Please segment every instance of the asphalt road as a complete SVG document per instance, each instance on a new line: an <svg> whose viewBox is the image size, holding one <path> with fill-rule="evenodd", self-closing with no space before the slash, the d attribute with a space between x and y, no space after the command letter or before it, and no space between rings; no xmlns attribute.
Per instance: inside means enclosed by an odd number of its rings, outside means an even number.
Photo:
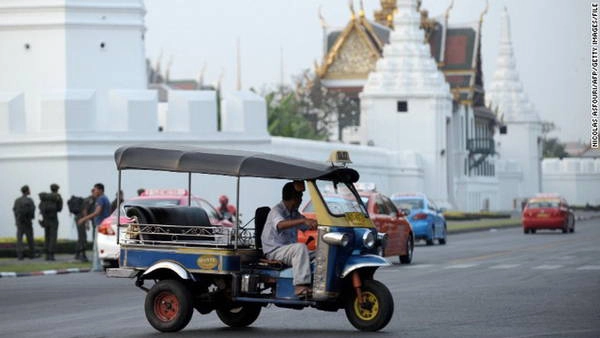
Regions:
<svg viewBox="0 0 600 338"><path fill-rule="evenodd" d="M214 313L202 316L196 312L187 329L174 335L185 337L338 337L357 336L398 337L600 337L600 219L578 222L575 234L562 234L558 232L539 232L535 235L524 235L519 228L465 234L450 236L447 245L428 247L421 244L416 246L414 265L395 265L378 271L376 278L387 284L394 296L395 306L394 318L381 333L359 333L349 324L343 311L331 313L311 309L300 311L268 307L252 327L244 330L233 330L224 326ZM144 293L133 286L133 282L126 279L108 279L98 273L0 279L0 337L148 337L161 335L147 323L143 311Z"/></svg>

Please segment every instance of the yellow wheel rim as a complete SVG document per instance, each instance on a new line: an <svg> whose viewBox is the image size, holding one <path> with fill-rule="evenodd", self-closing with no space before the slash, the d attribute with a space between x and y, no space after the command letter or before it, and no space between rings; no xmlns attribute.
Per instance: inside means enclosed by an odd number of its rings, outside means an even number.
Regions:
<svg viewBox="0 0 600 338"><path fill-rule="evenodd" d="M362 307L360 302L358 298L355 298L354 305L354 310L357 317L362 320L367 321L373 320L378 315L379 311L379 303L377 297L373 293L366 291L368 292L362 292L363 303L369 306Z"/></svg>

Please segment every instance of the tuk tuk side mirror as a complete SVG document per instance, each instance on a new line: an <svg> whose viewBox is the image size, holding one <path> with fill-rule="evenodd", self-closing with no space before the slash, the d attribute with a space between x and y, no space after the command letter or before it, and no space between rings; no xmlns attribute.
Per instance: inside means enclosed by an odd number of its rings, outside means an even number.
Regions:
<svg viewBox="0 0 600 338"><path fill-rule="evenodd" d="M411 211L411 210L406 208L402 208L401 210L400 208L399 215L397 216L402 217L410 215Z"/></svg>

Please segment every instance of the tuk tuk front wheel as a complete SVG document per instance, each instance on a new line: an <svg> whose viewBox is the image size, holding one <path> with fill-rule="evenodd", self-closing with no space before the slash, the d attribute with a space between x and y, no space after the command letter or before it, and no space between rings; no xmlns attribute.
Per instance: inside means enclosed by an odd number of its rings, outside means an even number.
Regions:
<svg viewBox="0 0 600 338"><path fill-rule="evenodd" d="M261 306L256 304L244 304L239 306L227 309L217 309L216 312L221 321L225 324L231 327L238 328L245 327L251 325L258 317L261 311Z"/></svg>
<svg viewBox="0 0 600 338"><path fill-rule="evenodd" d="M373 280L365 280L362 285L361 292L362 299L358 299L356 293L352 289L352 296L346 301L345 308L346 315L351 324L356 328L362 331L377 331L383 328L388 324L392 317L394 308L392 296L387 287L379 281Z"/></svg>
<svg viewBox="0 0 600 338"><path fill-rule="evenodd" d="M190 321L192 317L193 311L192 297L190 292L184 284L177 280L162 280L152 287L146 296L145 303L145 311L146 317L150 324L157 330L163 332L175 332L184 328Z"/></svg>

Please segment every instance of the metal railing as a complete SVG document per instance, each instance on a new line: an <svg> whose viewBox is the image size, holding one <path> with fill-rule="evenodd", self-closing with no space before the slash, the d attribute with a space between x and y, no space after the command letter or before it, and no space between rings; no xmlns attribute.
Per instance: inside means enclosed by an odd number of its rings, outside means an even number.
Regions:
<svg viewBox="0 0 600 338"><path fill-rule="evenodd" d="M131 244L148 246L191 247L207 247L222 248L233 247L235 243L235 229L233 228L218 226L192 226L157 224L144 224L132 223L127 226L125 234L120 241L121 244ZM249 229L244 229L240 234L238 241L238 246L245 247L250 247L254 246L254 232Z"/></svg>
<svg viewBox="0 0 600 338"><path fill-rule="evenodd" d="M467 140L467 149L470 153L487 154L495 154L495 144L493 138L473 138Z"/></svg>

